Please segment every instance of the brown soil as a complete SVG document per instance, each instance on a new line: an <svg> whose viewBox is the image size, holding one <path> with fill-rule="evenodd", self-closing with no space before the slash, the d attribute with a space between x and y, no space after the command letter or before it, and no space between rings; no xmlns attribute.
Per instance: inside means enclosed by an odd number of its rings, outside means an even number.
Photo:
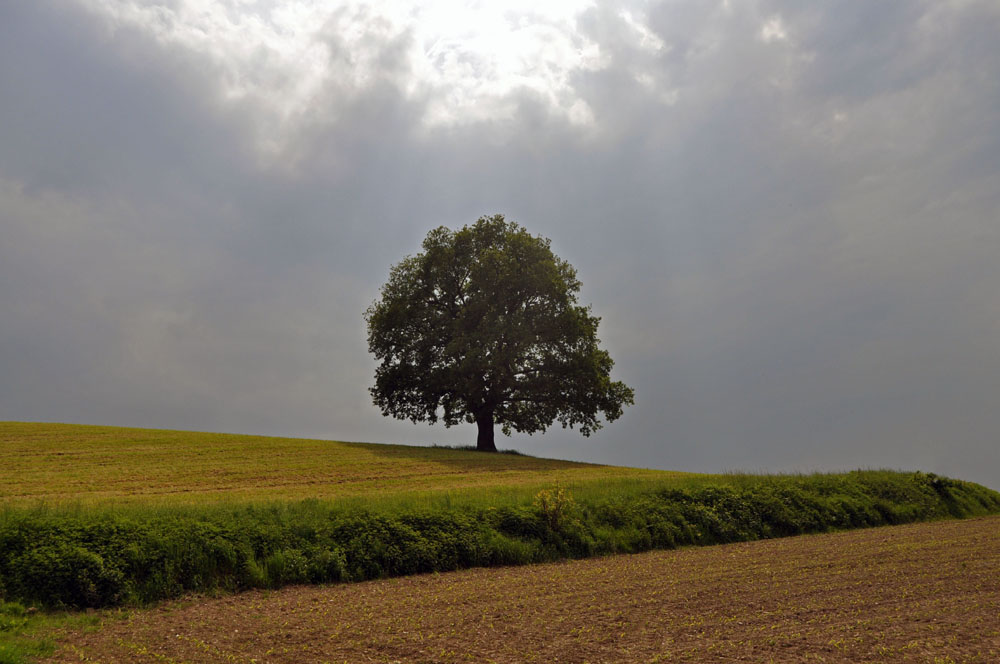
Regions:
<svg viewBox="0 0 1000 664"><path fill-rule="evenodd" d="M590 662L925 662L930 663L1000 662L1000 517L894 527L526 567L468 571L325 587L298 587L272 592L252 592L218 599L192 598L129 614L109 614L99 631L64 635L55 662L268 662Z"/></svg>

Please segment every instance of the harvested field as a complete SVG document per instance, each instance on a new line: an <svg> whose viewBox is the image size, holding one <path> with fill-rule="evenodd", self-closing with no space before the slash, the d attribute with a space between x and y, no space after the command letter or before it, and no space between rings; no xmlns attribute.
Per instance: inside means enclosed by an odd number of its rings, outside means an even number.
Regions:
<svg viewBox="0 0 1000 664"><path fill-rule="evenodd" d="M929 523L526 567L468 571L323 587L296 587L274 592L253 592L216 599L192 598L130 613L107 612L103 627L96 632L61 635L61 648L51 662L414 662L925 662L929 663L1000 662L1000 517Z"/></svg>
<svg viewBox="0 0 1000 664"><path fill-rule="evenodd" d="M569 485L601 485L608 482L649 480L682 484L698 475L687 473L626 468L505 454L487 455L463 450L242 435L42 423L0 422L0 488L0 506L127 504L142 505L181 505L249 501L356 498L369 503L388 495L392 499L418 494L505 492L521 489L528 495L557 481Z"/></svg>

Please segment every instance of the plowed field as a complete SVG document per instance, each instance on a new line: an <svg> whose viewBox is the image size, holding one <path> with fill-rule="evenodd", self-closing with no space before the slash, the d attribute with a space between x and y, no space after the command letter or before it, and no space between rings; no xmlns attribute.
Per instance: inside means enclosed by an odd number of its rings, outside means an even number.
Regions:
<svg viewBox="0 0 1000 664"><path fill-rule="evenodd" d="M128 614L110 613L99 631L63 635L54 662L242 662L246 663L339 662L861 662L1000 663L1000 517L991 517L699 548L526 567L479 570L324 587L298 587L272 592L253 592L216 599L191 598Z"/></svg>

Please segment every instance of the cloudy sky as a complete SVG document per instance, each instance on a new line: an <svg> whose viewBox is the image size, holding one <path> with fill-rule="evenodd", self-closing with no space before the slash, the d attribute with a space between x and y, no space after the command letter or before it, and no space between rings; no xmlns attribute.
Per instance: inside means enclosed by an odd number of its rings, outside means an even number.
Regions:
<svg viewBox="0 0 1000 664"><path fill-rule="evenodd" d="M427 230L499 212L551 240L555 252L576 266L620 378L635 388L637 404L589 440L561 429L497 442L529 453L627 465L701 471L896 468L931 470L1000 487L1000 50L1000 5L993 1L819 2L673 0L669 2L330 2L315 0L0 0L0 420L60 421L422 444L473 442L476 428L417 425L383 418L366 393L374 371L361 316L396 261L417 251Z"/></svg>

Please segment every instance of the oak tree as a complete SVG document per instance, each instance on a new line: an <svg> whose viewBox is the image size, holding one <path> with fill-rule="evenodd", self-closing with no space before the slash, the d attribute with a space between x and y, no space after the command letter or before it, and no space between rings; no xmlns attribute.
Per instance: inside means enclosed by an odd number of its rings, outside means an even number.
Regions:
<svg viewBox="0 0 1000 664"><path fill-rule="evenodd" d="M566 427L577 427L584 436L601 427L599 413L609 422L621 416L624 406L634 404L634 391L622 382L611 380L612 358L600 346L596 333L600 319L576 300L581 285L572 266L552 253L549 240L529 234L524 228L497 214L455 231L442 227L432 230L422 243L423 251L393 266L378 298L365 312L369 349L379 362L370 395L383 414L417 422L442 420L447 427L466 421L478 424L477 449L495 452L494 425L499 424L504 434L543 432L556 420Z"/></svg>

